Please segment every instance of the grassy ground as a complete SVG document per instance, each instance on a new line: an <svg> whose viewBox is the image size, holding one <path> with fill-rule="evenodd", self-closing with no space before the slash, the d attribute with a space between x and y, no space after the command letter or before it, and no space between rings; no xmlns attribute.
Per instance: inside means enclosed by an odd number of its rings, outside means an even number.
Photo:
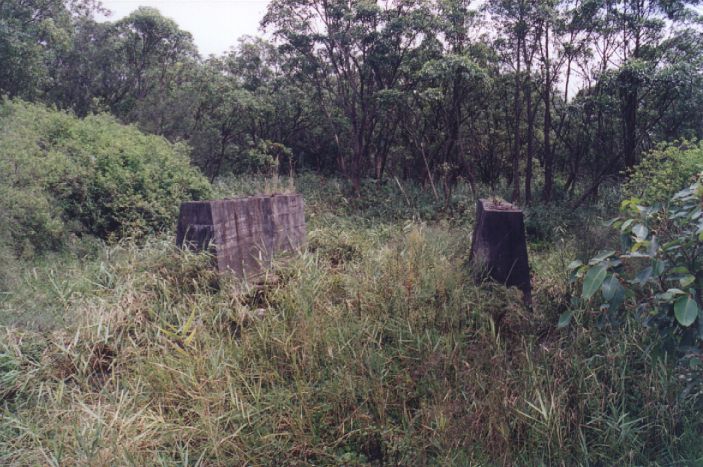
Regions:
<svg viewBox="0 0 703 467"><path fill-rule="evenodd" d="M356 464L448 465L703 464L702 395L692 389L681 367L658 351L655 338L630 319L616 328L600 322L594 312L576 312L576 323L565 330L556 327L559 314L572 305L566 263L605 242L593 212L588 218L537 208L528 219L535 306L531 313L522 307L520 293L490 284L475 284L467 265L473 200L466 191L457 190L449 212L418 188L389 185L360 200L348 198L344 187L335 181L304 176L297 187L306 197L309 247L302 255L278 267L262 284L238 284L215 278L202 257L176 251L169 236L149 239L146 243L84 247L77 262L75 252L28 267L16 265L16 277L0 299L0 464L173 465L261 465ZM222 195L261 190L254 182L229 181L219 187ZM282 184L266 187L277 192L291 187Z"/></svg>

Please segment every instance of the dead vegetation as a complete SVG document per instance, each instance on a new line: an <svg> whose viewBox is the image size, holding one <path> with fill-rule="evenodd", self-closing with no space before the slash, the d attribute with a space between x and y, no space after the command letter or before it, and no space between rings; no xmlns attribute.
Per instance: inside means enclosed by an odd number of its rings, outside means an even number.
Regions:
<svg viewBox="0 0 703 467"><path fill-rule="evenodd" d="M589 314L581 314L581 324L562 331L555 327L558 314L569 305L570 288L563 263L575 250L568 237L559 248L531 252L535 305L532 314L522 307L520 292L489 284L475 284L467 267L469 229L463 223L407 221L375 225L333 216L334 211L313 202L310 223L313 248L255 284L242 286L217 278L207 266L207 258L177 251L169 238L153 239L141 246L125 243L107 248L98 263L64 279L93 285L73 294L66 304L68 324L48 331L16 324L3 327L0 342L0 461L4 464L179 464L222 465L389 464L393 465L542 464L684 463L701 457L699 409L702 397L694 391L684 394L677 367L656 351L655 341L640 326L627 323L618 328L601 328ZM17 306L17 301L7 300L3 306Z"/></svg>

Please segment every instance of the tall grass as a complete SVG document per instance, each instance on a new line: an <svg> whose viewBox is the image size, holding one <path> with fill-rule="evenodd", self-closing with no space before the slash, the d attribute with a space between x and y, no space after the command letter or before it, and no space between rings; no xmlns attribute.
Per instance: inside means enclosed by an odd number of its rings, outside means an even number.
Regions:
<svg viewBox="0 0 703 467"><path fill-rule="evenodd" d="M40 307L64 311L63 320L42 329L18 320L0 329L0 464L170 465L175 464L226 465L385 464L418 465L520 464L691 464L703 461L700 412L703 398L688 387L679 367L657 352L656 339L633 322L609 329L583 313L579 325L561 331L555 327L558 315L571 305L566 265L580 247L569 230L557 230L549 247L531 245L535 307L531 313L522 307L519 292L474 280L467 265L471 220L459 210L425 217L426 204L415 186L381 193L394 203L388 206L347 198L345 187L334 181L303 179L296 188L305 194L308 210L309 249L278 267L261 282L242 286L209 271L207 258L175 250L171 238L153 238L139 246L127 242L106 247L96 258L54 272L59 293L48 281L52 265L45 265L1 303L3 313L30 305L34 293L44 293Z"/></svg>

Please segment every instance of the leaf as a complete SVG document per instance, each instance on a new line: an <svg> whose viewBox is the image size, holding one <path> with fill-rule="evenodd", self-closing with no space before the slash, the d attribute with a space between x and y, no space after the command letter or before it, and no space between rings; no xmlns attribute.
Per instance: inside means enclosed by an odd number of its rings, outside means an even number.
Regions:
<svg viewBox="0 0 703 467"><path fill-rule="evenodd" d="M642 246L646 246L646 242L641 241L637 241L630 249L631 255L633 256L642 257L646 257L649 255L642 253L638 251Z"/></svg>
<svg viewBox="0 0 703 467"><path fill-rule="evenodd" d="M612 311L617 311L625 299L625 290L615 274L610 274L603 283L601 288L604 299L609 305L609 309Z"/></svg>
<svg viewBox="0 0 703 467"><path fill-rule="evenodd" d="M680 211L675 211L671 216L670 214L669 219L673 220L683 218L687 216L688 214L688 212L684 210L678 210Z"/></svg>
<svg viewBox="0 0 703 467"><path fill-rule="evenodd" d="M610 274L604 281L601 288L603 296L606 301L610 301L613 297L615 293L616 288L620 285L619 282L614 274Z"/></svg>
<svg viewBox="0 0 703 467"><path fill-rule="evenodd" d="M686 295L677 299L674 305L675 316L678 322L683 326L689 326L694 322L698 315L698 306L695 300L690 295Z"/></svg>
<svg viewBox="0 0 703 467"><path fill-rule="evenodd" d="M640 271L632 282L637 284L642 285L646 284L650 279L652 276L653 270L651 266L649 266Z"/></svg>
<svg viewBox="0 0 703 467"><path fill-rule="evenodd" d="M662 249L666 250L664 251L669 251L677 247L681 244L681 240L679 239L675 239L662 245Z"/></svg>
<svg viewBox="0 0 703 467"><path fill-rule="evenodd" d="M624 302L628 293L626 292L632 292L631 290L627 290L623 287L620 284L616 289L612 299L609 302L611 312L612 311L617 311Z"/></svg>
<svg viewBox="0 0 703 467"><path fill-rule="evenodd" d="M590 259L589 264L589 265L593 265L601 262L613 255L615 254L615 250L609 250L607 251L602 251L596 256Z"/></svg>
<svg viewBox="0 0 703 467"><path fill-rule="evenodd" d="M649 233L649 229L648 231L647 227L642 224L636 224L632 229L633 234L635 235L639 242L640 241L645 240Z"/></svg>
<svg viewBox="0 0 703 467"><path fill-rule="evenodd" d="M572 270L576 269L584 264L583 263L583 262L579 260L574 260L567 266L567 270L571 271Z"/></svg>
<svg viewBox="0 0 703 467"><path fill-rule="evenodd" d="M623 232L623 233L631 226L634 221L634 219L628 219L622 224L621 228L621 232Z"/></svg>
<svg viewBox="0 0 703 467"><path fill-rule="evenodd" d="M653 235L650 242L648 250L648 254L651 256L656 256L659 246L657 238L655 235Z"/></svg>
<svg viewBox="0 0 703 467"><path fill-rule="evenodd" d="M188 333L195 319L196 314L196 310L194 307L189 317L186 322L183 326L181 330L181 334L183 335Z"/></svg>
<svg viewBox="0 0 703 467"><path fill-rule="evenodd" d="M620 247L622 251L627 251L631 248L632 244L633 244L631 235L627 234L621 234L620 237Z"/></svg>
<svg viewBox="0 0 703 467"><path fill-rule="evenodd" d="M614 225L617 222L621 220L621 218L620 217L616 217L612 219L611 219L604 223L604 227L605 226L609 227Z"/></svg>
<svg viewBox="0 0 703 467"><path fill-rule="evenodd" d="M654 275L659 276L663 274L663 273L666 269L666 265L667 265L665 260L656 260L653 265L653 271Z"/></svg>
<svg viewBox="0 0 703 467"><path fill-rule="evenodd" d="M680 199L691 195L694 191L691 186L686 188L678 192L674 195L672 199Z"/></svg>
<svg viewBox="0 0 703 467"><path fill-rule="evenodd" d="M193 328L193 329L190 334L184 341L184 345L190 346L194 339L196 335L197 328Z"/></svg>
<svg viewBox="0 0 703 467"><path fill-rule="evenodd" d="M637 210L637 206L640 201L640 199L636 198L632 198L621 201L620 210L623 211L635 211Z"/></svg>
<svg viewBox="0 0 703 467"><path fill-rule="evenodd" d="M582 294L582 299L588 300L599 290L607 274L607 269L606 265L602 264L589 269L584 279Z"/></svg>
<svg viewBox="0 0 703 467"><path fill-rule="evenodd" d="M563 328L567 326L570 322L572 318L573 314L573 310L568 310L566 311L560 315L557 327L559 328Z"/></svg>
<svg viewBox="0 0 703 467"><path fill-rule="evenodd" d="M695 276L689 274L689 275L682 277L679 281L682 288L684 288L692 284L695 280Z"/></svg>
<svg viewBox="0 0 703 467"><path fill-rule="evenodd" d="M681 290L676 288L671 288L666 291L658 294L654 296L660 301L667 302L672 302L676 296L683 295L686 293Z"/></svg>

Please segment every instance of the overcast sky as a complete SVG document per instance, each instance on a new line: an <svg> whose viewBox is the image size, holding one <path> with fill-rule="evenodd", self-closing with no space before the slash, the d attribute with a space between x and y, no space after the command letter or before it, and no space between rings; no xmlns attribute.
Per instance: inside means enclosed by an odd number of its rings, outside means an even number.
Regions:
<svg viewBox="0 0 703 467"><path fill-rule="evenodd" d="M140 6L148 6L157 8L165 16L175 20L182 29L191 33L200 52L204 56L211 54L220 54L236 44L238 38L244 35L261 35L258 24L264 15L268 0L101 0L104 6L113 12L109 20L113 21L126 16Z"/></svg>

